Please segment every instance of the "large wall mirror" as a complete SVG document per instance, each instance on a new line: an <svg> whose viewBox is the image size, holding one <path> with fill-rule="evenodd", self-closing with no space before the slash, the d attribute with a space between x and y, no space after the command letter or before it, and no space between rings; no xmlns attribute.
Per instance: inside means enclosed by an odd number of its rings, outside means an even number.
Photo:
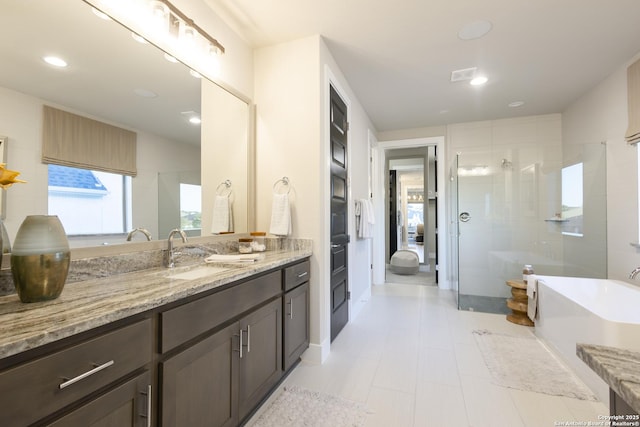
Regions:
<svg viewBox="0 0 640 427"><path fill-rule="evenodd" d="M169 229L180 227L180 188L197 186L207 180L202 192L202 235L210 235L210 218L203 212L211 207L216 185L230 178L234 182L235 233L247 232L249 227L249 164L248 153L233 162L233 177L223 169L212 167L202 179L201 165L217 165L216 160L203 158L202 153L213 157L218 152L250 153L248 135L250 112L247 100L232 94L198 75L181 63L170 62L164 53L152 45L137 42L130 31L116 22L100 18L83 0L29 0L5 2L0 19L0 134L8 137L11 169L17 169L28 183L8 190L5 224L12 240L25 215L47 214L47 166L40 163L42 112L43 104L135 131L137 135L137 176L131 180L132 210L127 228L143 227L151 232L153 240L166 239ZM122 233L111 236L83 236L70 239L72 247L125 243ZM215 98L216 109L237 114L223 119L205 115L213 108L203 107L202 96ZM57 69L41 61L46 55L62 55L68 62L67 68ZM202 124L193 124L189 120L201 116ZM214 128L214 133L201 135L201 131ZM220 128L234 126L223 132Z"/></svg>

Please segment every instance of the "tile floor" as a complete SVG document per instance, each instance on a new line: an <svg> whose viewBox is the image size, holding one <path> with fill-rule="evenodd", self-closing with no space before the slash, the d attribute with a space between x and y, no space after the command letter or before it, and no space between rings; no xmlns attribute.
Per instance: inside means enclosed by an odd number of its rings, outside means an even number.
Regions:
<svg viewBox="0 0 640 427"><path fill-rule="evenodd" d="M323 365L299 364L282 385L296 385L310 389L338 395L344 398L365 403L370 412L365 426L401 427L492 426L529 426L534 427L555 426L564 421L598 421L598 415L606 415L609 411L605 404L511 389L494 385L471 332L477 328L512 334L528 333L527 328L508 323L502 315L456 310L452 293L435 287L400 284L375 285L372 297L358 317L346 327L333 343L329 359Z"/></svg>

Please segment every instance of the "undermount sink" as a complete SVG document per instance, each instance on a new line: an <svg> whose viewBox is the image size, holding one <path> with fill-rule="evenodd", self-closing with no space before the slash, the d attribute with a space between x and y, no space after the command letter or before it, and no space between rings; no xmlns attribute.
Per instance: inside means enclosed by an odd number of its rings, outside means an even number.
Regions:
<svg viewBox="0 0 640 427"><path fill-rule="evenodd" d="M169 270L163 273L164 276L174 279L189 280L193 280L220 273L224 272L231 269L230 267L222 267L206 265L205 266L197 267L192 269L184 270Z"/></svg>

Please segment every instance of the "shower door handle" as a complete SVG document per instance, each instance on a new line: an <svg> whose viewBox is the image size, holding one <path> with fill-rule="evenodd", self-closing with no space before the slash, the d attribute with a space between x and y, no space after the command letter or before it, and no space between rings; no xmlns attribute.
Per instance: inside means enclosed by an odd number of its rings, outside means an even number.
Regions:
<svg viewBox="0 0 640 427"><path fill-rule="evenodd" d="M467 212L462 212L461 214L460 212L459 218L461 222L468 222L471 218L470 214Z"/></svg>

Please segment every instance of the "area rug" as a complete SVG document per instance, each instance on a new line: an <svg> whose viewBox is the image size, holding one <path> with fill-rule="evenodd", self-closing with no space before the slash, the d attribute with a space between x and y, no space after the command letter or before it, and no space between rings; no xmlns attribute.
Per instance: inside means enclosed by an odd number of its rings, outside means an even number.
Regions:
<svg viewBox="0 0 640 427"><path fill-rule="evenodd" d="M491 332L486 330L475 330L473 333L477 343L495 384L515 389L535 392L558 396L564 396L584 400L597 400L593 393L570 371L534 336L515 336Z"/></svg>
<svg viewBox="0 0 640 427"><path fill-rule="evenodd" d="M365 406L359 403L350 401L339 397L310 390L295 386L285 387L282 392L259 417L252 426L257 427L283 427L287 426L296 427L356 427L364 425L367 414Z"/></svg>

